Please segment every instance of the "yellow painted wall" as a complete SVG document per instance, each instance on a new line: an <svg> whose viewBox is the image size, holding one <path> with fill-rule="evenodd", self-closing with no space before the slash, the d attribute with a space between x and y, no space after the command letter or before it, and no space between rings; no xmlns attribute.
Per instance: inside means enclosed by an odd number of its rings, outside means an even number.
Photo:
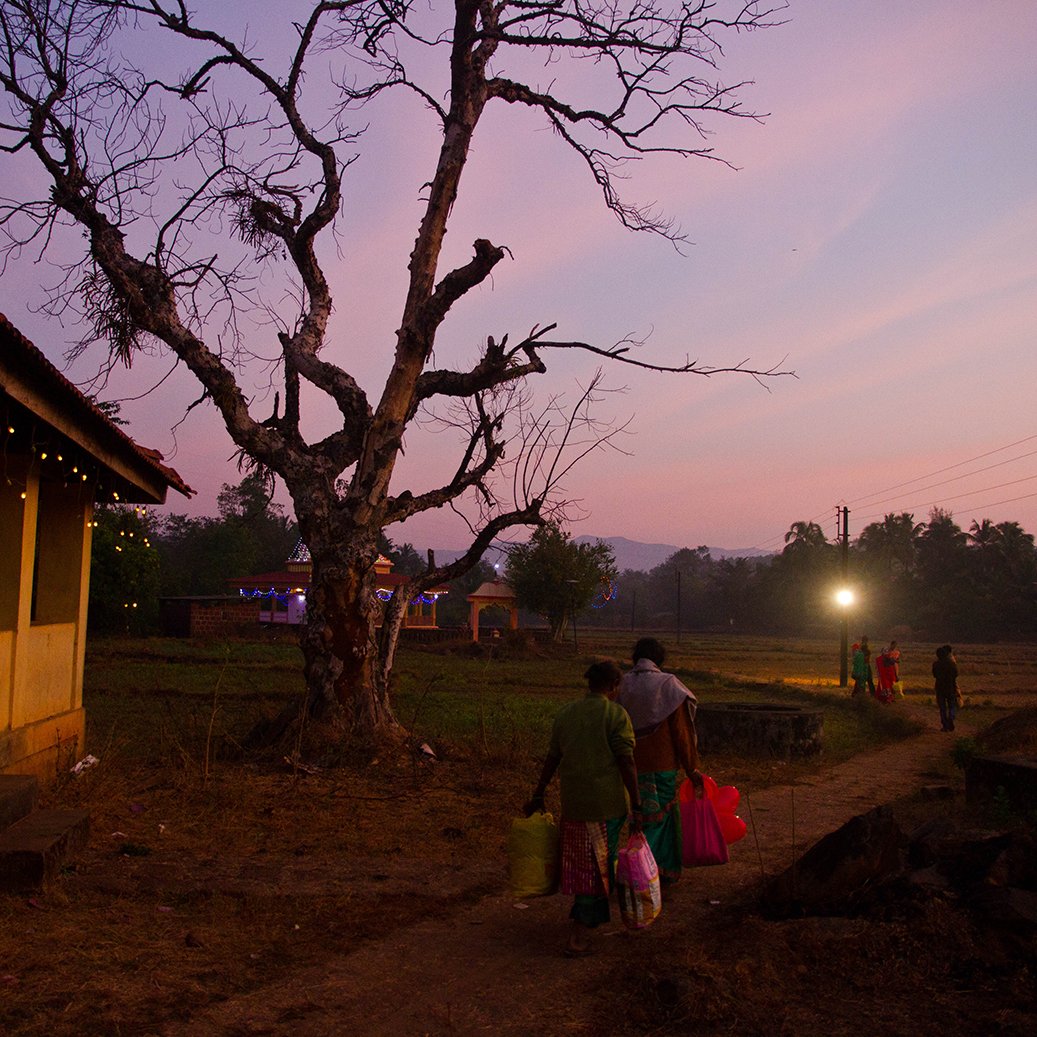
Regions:
<svg viewBox="0 0 1037 1037"><path fill-rule="evenodd" d="M15 640L14 630L0 630L0 734L11 727L11 714L13 695L13 659Z"/></svg>
<svg viewBox="0 0 1037 1037"><path fill-rule="evenodd" d="M66 487L61 482L42 482L32 469L22 472L22 479L0 492L0 772L33 773L45 778L54 776L64 763L82 753L85 722L82 707L82 677L88 590L92 505L80 485Z"/></svg>
<svg viewBox="0 0 1037 1037"><path fill-rule="evenodd" d="M35 625L23 633L18 653L18 661L14 683L14 701L12 713L12 726L16 727L63 713L81 704L72 700L77 682L74 674L76 639L76 628L74 623L47 625Z"/></svg>
<svg viewBox="0 0 1037 1037"><path fill-rule="evenodd" d="M25 523L25 502L21 495L25 488L26 468L21 459L7 458L4 473L4 478L0 478L0 736L11 727L16 638L14 633L18 627L22 578L23 542Z"/></svg>
<svg viewBox="0 0 1037 1037"><path fill-rule="evenodd" d="M83 754L85 723L85 711L78 709L28 725L0 733L0 773L34 774L43 781L50 781L60 774L64 774Z"/></svg>

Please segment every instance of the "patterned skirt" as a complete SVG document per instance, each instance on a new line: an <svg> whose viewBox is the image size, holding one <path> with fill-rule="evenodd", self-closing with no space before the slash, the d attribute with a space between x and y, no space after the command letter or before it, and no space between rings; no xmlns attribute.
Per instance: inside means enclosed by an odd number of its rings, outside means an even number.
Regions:
<svg viewBox="0 0 1037 1037"><path fill-rule="evenodd" d="M680 877L682 870L682 838L679 805L677 799L677 771L656 771L639 774L639 787L645 836L658 866L661 878L674 881Z"/></svg>
<svg viewBox="0 0 1037 1037"><path fill-rule="evenodd" d="M608 897L612 887L620 831L626 819L621 817L605 821L561 821L561 866L560 887L563 894Z"/></svg>

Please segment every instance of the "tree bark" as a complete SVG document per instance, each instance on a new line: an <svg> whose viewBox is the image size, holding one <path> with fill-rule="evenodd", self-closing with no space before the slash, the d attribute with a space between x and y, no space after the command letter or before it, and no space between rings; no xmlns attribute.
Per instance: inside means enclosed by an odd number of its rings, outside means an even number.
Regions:
<svg viewBox="0 0 1037 1037"><path fill-rule="evenodd" d="M489 278L508 251L480 236L470 261L443 272L442 247L476 130L488 104L521 105L539 113L586 164L610 208L628 227L680 238L654 210L620 202L613 182L622 161L656 153L712 155L682 142L701 111L746 118L731 89L700 75L720 51L716 33L765 26L772 11L756 4L624 5L453 0L452 26L426 26L428 15L401 4L319 2L303 21L293 21L287 67L276 76L264 60L176 0L116 0L94 5L56 0L9 0L0 6L0 95L8 102L0 127L0 152L34 157L49 186L22 199L0 198L0 262L37 240L45 251L65 215L85 232L84 266L54 294L80 297L91 328L82 346L97 338L127 364L152 336L170 349L203 386L242 455L286 481L313 565L303 649L308 690L297 718L330 753L340 741L374 744L402 734L389 702L389 680L399 631L410 597L475 565L493 537L509 527L543 523L545 505L561 506L561 481L574 463L622 429L603 431L584 411L596 398L596 376L568 418L554 404L530 410L524 394L527 377L546 374L545 350L573 349L640 368L706 375L732 369L759 379L788 371L652 364L629 355L631 339L605 349L582 341L549 341L541 324L515 345L488 335L482 356L466 370L439 366L434 358L437 333L454 305ZM342 208L342 177L362 128L354 110L397 87L416 91L438 118L440 141L412 251L391 370L375 406L348 370L322 356L335 306L322 262ZM378 532L419 513L468 498L478 515L465 557L404 583L382 613L374 576ZM436 408L461 434L458 466L448 484L419 492L390 490L404 438L420 407ZM284 415L258 420L236 363L263 349L245 342L237 314L249 305L278 331L286 401ZM301 427L300 394L304 385L333 400L341 420L322 440L310 443ZM155 81L150 64L118 49L154 38L131 35L150 26L171 46L160 67L189 63L176 82ZM316 62L327 65L338 98L310 124L300 106L302 84ZM443 81L418 61L408 68L404 35L431 49L449 42L449 102L441 103ZM547 93L532 82L501 78L493 68L532 69L565 60L565 72ZM604 87L600 74L579 89L577 66L611 67L615 80L599 110L575 103ZM217 240L226 226L234 227L256 267ZM264 274L266 263L279 263L298 299L285 303L283 283ZM593 446L572 435L576 426L590 430ZM682 138L668 142L665 127L680 129Z"/></svg>
<svg viewBox="0 0 1037 1037"><path fill-rule="evenodd" d="M382 622L383 605L376 594L375 563L377 559L376 534L360 529L345 537L309 532L307 542L312 562L312 574L307 599L307 620L301 633L306 689L306 708L303 723L315 727L304 741L325 748L337 749L336 739L325 737L337 731L346 747L362 745L374 748L387 742L398 742L404 734L390 705L388 680L389 668L381 664L378 630Z"/></svg>

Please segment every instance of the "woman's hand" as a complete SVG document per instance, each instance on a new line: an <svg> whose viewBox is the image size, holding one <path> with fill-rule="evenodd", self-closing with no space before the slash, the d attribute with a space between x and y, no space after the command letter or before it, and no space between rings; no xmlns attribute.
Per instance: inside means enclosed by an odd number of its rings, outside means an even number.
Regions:
<svg viewBox="0 0 1037 1037"><path fill-rule="evenodd" d="M524 814L527 818L536 813L545 813L545 798L543 793L539 794L535 793L523 808Z"/></svg>
<svg viewBox="0 0 1037 1037"><path fill-rule="evenodd" d="M631 834L640 834L643 830L643 817L640 805L635 806L637 807L632 807L628 819L629 827Z"/></svg>

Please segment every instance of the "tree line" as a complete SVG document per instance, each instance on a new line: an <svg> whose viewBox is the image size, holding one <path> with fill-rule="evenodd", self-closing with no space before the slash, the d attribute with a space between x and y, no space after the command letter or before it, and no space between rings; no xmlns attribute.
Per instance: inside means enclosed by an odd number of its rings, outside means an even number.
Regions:
<svg viewBox="0 0 1037 1037"><path fill-rule="evenodd" d="M236 485L224 484L217 498L218 515L195 517L174 513L162 515L141 507L120 505L98 506L94 518L89 615L90 629L99 633L158 634L160 597L234 595L236 579L282 570L300 539L298 524L273 497L273 484L259 472L253 470ZM437 611L442 625L461 627L467 619L466 595L485 580L494 578L494 569L482 561L472 569L448 584L451 593L441 599ZM426 572L427 561L410 542L397 545L382 533L378 551L393 564L393 571L411 576Z"/></svg>
<svg viewBox="0 0 1037 1037"><path fill-rule="evenodd" d="M841 617L833 596L842 583L841 549L815 522L797 521L789 527L782 552L763 558L713 558L706 547L680 549L651 571L619 570L606 544L577 544L559 524L542 525L528 542L512 548L505 572L531 622L540 619L560 638L574 617L580 625L599 628L716 631L807 636L828 634ZM1031 638L1037 630L1037 551L1033 537L1016 522L975 521L963 530L949 512L934 509L923 523L906 511L867 525L848 547L848 582L856 597L848 615L852 629L880 640L892 634L963 641ZM140 508L106 507L96 512L89 624L97 632L157 633L159 597L234 593L232 579L281 569L300 538L297 524L272 498L271 485L254 471L235 485L223 485L216 517L159 516ZM449 593L438 601L439 626L462 628L468 619L467 595L497 573L486 561L447 583ZM379 550L405 575L421 575L429 560L410 543L395 544L382 534Z"/></svg>
<svg viewBox="0 0 1037 1037"><path fill-rule="evenodd" d="M517 130L516 113L551 128L558 148L585 171L587 186L625 227L679 243L685 236L665 212L625 196L626 172L651 155L718 159L703 143L721 121L757 118L740 97L746 80L722 73L725 40L780 22L770 5L733 0L671 5L646 0L629 6L566 0L508 0L427 5L289 0L266 12L262 34L226 5L154 0L4 0L0 13L0 150L16 156L27 175L8 179L0 205L0 264L52 254L64 272L42 309L80 319L73 356L89 355L103 372L147 352L170 356L196 379L245 464L286 484L312 563L303 641L307 692L298 716L319 755L354 737L366 745L403 736L388 695L396 646L409 598L468 573L502 533L536 526L565 508L565 476L589 451L607 449L623 428L600 410L609 392L602 367L706 377L726 370L760 378L792 374L777 367L640 358L633 335L592 341L578 329L561 329L533 292L513 326L489 323L471 354L452 324L514 261L534 270L539 252L512 253L493 219L473 235L468 256L445 244L457 207L472 142L497 125ZM414 575L386 606L378 598L375 571L382 530L448 505L467 516L472 534L463 555ZM354 220L381 210L409 214L414 231L386 253L396 263L394 331L372 339L363 330L365 309L387 303L360 297L336 261L338 243L364 228ZM413 112L434 144L412 151L397 185L382 177L374 192L356 174L398 159L372 125L394 126ZM441 485L404 487L398 465L406 444L411 457L454 458ZM384 360L385 382L368 388L359 375L371 355ZM517 165L498 170L500 194L528 174ZM592 365L565 395L569 357ZM274 390L272 411L252 391L258 377Z"/></svg>
<svg viewBox="0 0 1037 1037"><path fill-rule="evenodd" d="M933 509L925 522L916 522L912 513L892 513L866 526L848 548L848 583L855 600L848 613L851 629L880 640L894 631L926 638L970 641L1031 638L1037 631L1037 554L1033 537L1016 522L974 521L963 530L948 511ZM627 570L618 577L619 594L608 607L589 611L580 621L593 626L709 630L807 635L828 633L841 617L833 595L843 584L840 544L828 539L818 523L798 520L790 526L782 552L770 557L713 559L706 548L682 549L649 572Z"/></svg>

